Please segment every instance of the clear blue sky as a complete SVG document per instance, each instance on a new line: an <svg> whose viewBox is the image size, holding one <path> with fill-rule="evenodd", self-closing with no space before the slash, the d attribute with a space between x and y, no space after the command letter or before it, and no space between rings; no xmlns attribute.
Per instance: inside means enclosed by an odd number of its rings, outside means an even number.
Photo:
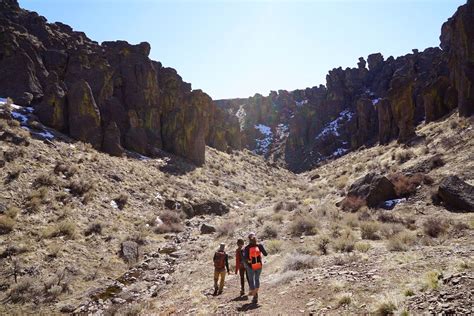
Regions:
<svg viewBox="0 0 474 316"><path fill-rule="evenodd" d="M205 0L171 1L134 0L20 0L20 5L29 10L37 11L51 22L60 21L70 25L77 30L84 31L90 38L99 42L107 40L126 40L132 43L147 41L152 45L151 58L176 69L185 81L191 82L194 89L202 89L214 98L247 97L256 93L267 95L270 90L286 89L291 90L324 84L327 71L335 67L355 67L359 57L380 51L385 57L403 55L415 48L422 50L430 46L438 46L441 25L466 0L376 0L250 1Z"/></svg>

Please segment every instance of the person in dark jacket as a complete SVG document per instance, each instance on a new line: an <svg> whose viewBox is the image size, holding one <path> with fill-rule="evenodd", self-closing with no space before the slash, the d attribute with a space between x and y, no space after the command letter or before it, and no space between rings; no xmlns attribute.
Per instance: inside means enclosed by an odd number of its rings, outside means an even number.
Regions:
<svg viewBox="0 0 474 316"><path fill-rule="evenodd" d="M240 294L242 297L245 293L245 280L246 278L248 283L248 277L246 269L244 263L244 256L243 251L244 251L243 247L245 243L243 239L238 239L237 242L237 247L235 256L236 260L235 271L236 274L240 273L240 279L241 289Z"/></svg>
<svg viewBox="0 0 474 316"><path fill-rule="evenodd" d="M267 257L267 253L262 244L257 244L257 239L255 233L250 233L248 237L249 239L249 244L245 247L244 252L244 256L245 264L248 276L249 287L250 289L249 296L253 296L252 302L257 304L258 300L258 295L260 284L260 276L262 269L263 262L262 261L262 255Z"/></svg>
<svg viewBox="0 0 474 316"><path fill-rule="evenodd" d="M229 272L228 256L225 251L225 244L221 243L219 249L215 253L213 259L215 269L214 272L214 291L213 295L222 294L224 286L226 271L226 269L228 274Z"/></svg>

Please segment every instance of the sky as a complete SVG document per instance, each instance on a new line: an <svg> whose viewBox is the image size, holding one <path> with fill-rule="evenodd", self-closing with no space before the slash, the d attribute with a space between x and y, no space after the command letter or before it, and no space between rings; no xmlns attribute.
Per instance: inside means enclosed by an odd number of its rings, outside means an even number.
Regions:
<svg viewBox="0 0 474 316"><path fill-rule="evenodd" d="M184 80L192 84L193 89L202 89L214 99L248 97L258 93L266 95L272 90L294 90L324 84L327 72L334 67L355 67L359 57L366 57L373 52L380 52L386 57L408 54L415 48L422 50L428 47L438 46L441 26L465 0L282 0L275 1L263 0L75 0L18 0L21 6L46 17L49 22L59 21L68 24L76 30L85 32L91 39L99 42L111 40L125 40L134 44L146 41L151 44L150 58L160 61L164 66L175 68Z"/></svg>

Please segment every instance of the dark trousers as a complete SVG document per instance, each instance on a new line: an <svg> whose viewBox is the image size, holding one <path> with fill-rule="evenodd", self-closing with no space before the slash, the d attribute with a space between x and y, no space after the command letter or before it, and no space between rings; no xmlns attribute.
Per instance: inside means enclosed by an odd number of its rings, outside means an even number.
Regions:
<svg viewBox="0 0 474 316"><path fill-rule="evenodd" d="M239 268L240 281L241 285L241 290L244 291L245 289L245 279L246 279L248 283L248 276L247 272L245 268Z"/></svg>

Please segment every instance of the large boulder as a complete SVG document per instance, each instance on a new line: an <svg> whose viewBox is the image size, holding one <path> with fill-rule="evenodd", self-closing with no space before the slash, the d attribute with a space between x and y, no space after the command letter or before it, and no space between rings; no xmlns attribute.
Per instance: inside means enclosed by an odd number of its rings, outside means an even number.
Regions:
<svg viewBox="0 0 474 316"><path fill-rule="evenodd" d="M74 83L70 89L67 96L68 101L69 131L70 135L74 138L91 144L95 148L100 149L102 144L101 116L90 87L86 81L81 79Z"/></svg>
<svg viewBox="0 0 474 316"><path fill-rule="evenodd" d="M110 122L106 128L104 132L104 136L102 146L102 150L107 153L113 156L123 156L124 150L121 144L120 130L118 128L116 122Z"/></svg>
<svg viewBox="0 0 474 316"><path fill-rule="evenodd" d="M474 186L467 183L462 180L457 176L454 175L443 178L439 186L438 191L438 195L447 209L457 212L474 212Z"/></svg>
<svg viewBox="0 0 474 316"><path fill-rule="evenodd" d="M120 254L124 261L128 263L132 263L138 261L140 254L139 250L139 246L136 242L128 240L121 243Z"/></svg>
<svg viewBox="0 0 474 316"><path fill-rule="evenodd" d="M190 218L195 216L204 215L216 215L220 216L225 214L229 212L230 210L228 206L221 202L216 200L209 200L194 204L190 207L183 207L184 213Z"/></svg>
<svg viewBox="0 0 474 316"><path fill-rule="evenodd" d="M355 181L349 188L348 197L356 197L365 200L367 206L372 207L377 207L383 202L387 200L395 199L397 195L395 191L394 185L384 176L373 173L370 173L365 176Z"/></svg>

